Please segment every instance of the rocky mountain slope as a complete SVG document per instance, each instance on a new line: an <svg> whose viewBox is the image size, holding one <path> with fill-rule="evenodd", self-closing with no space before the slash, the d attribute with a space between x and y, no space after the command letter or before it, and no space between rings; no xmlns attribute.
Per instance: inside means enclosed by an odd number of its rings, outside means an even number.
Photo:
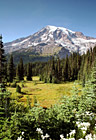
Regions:
<svg viewBox="0 0 96 140"><path fill-rule="evenodd" d="M57 55L55 54L59 55L60 58L62 58L66 56L66 54L70 55L70 53L75 52L79 52L81 54L86 53L87 50L91 48L89 47L94 47L96 44L96 38L88 37L83 35L83 33L79 32L75 32L65 28L61 27L50 26L46 26L46 27L42 29L34 34L27 37L18 39L14 41L10 42L4 44L5 52L6 54L11 53L22 53L28 55L26 54L35 55L44 56Z"/></svg>

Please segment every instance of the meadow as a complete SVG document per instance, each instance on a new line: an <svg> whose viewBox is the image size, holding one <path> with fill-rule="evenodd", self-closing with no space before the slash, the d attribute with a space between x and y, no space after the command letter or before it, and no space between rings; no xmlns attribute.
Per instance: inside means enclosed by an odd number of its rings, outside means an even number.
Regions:
<svg viewBox="0 0 96 140"><path fill-rule="evenodd" d="M25 81L23 83L23 88L22 86L22 82L16 84L20 85L21 89L21 93L17 93L16 90L16 88L8 87L8 89L11 93L11 98L16 100L18 102L22 102L25 106L27 103L27 98L29 98L32 106L34 105L34 100L37 100L37 102L40 106L45 107L51 107L53 105L58 103L64 95L66 95L70 96L72 94L72 90L74 85L74 82L68 82L59 84L45 83L43 81L39 81L39 77L36 76L32 78L34 80L30 81L26 81L26 78Z"/></svg>

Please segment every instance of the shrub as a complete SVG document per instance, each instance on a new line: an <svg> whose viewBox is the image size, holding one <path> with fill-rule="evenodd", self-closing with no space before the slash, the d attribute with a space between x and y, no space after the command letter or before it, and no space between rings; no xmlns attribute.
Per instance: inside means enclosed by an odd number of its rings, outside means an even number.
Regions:
<svg viewBox="0 0 96 140"><path fill-rule="evenodd" d="M6 90L5 86L2 82L0 85L0 90L1 92L5 92Z"/></svg>
<svg viewBox="0 0 96 140"><path fill-rule="evenodd" d="M24 81L22 81L21 86L24 87Z"/></svg>
<svg viewBox="0 0 96 140"><path fill-rule="evenodd" d="M37 100L35 95L34 98L34 106L37 106Z"/></svg>
<svg viewBox="0 0 96 140"><path fill-rule="evenodd" d="M11 87L16 88L16 82L13 82L11 85Z"/></svg>
<svg viewBox="0 0 96 140"><path fill-rule="evenodd" d="M21 93L21 88L18 84L16 87L16 92Z"/></svg>

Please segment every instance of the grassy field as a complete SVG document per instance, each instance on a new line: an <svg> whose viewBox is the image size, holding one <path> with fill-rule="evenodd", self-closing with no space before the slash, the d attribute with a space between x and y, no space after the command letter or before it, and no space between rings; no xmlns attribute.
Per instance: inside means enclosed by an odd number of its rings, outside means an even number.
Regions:
<svg viewBox="0 0 96 140"><path fill-rule="evenodd" d="M38 102L39 105L40 103L40 106L47 107L51 107L49 106L53 105L59 101L62 97L62 96L66 95L70 96L71 93L72 95L72 88L74 84L73 82L70 82L59 84L44 83L43 81L39 81L39 77L33 77L33 81L25 81L24 83L24 87L22 87L21 92L23 93L18 93L16 92L16 88L8 87L8 90L11 91L12 95L11 93L11 98L14 99L15 99L19 102L23 102L25 106L27 102L27 100L28 96L31 102L31 105L35 104L34 103L34 98L36 98ZM21 83L17 83L21 86L23 84Z"/></svg>

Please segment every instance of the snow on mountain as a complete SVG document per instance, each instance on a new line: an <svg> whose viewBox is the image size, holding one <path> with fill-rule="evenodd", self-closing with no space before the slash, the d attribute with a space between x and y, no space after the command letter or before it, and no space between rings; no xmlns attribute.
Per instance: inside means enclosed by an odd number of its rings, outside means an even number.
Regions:
<svg viewBox="0 0 96 140"><path fill-rule="evenodd" d="M91 37L84 36L83 33L79 32L75 32L70 30L66 28L53 26L46 26L46 27L42 29L36 33L25 38L21 38L11 42L7 43L4 44L5 48L5 52L8 53L9 53L17 51L24 51L25 48L25 50L36 51L36 53L43 54L45 55L52 54L56 53L60 55L62 54L63 55L59 57L62 57L66 55L64 53L68 54L74 52L79 52L81 54L86 53L87 50L96 45L96 39Z"/></svg>

